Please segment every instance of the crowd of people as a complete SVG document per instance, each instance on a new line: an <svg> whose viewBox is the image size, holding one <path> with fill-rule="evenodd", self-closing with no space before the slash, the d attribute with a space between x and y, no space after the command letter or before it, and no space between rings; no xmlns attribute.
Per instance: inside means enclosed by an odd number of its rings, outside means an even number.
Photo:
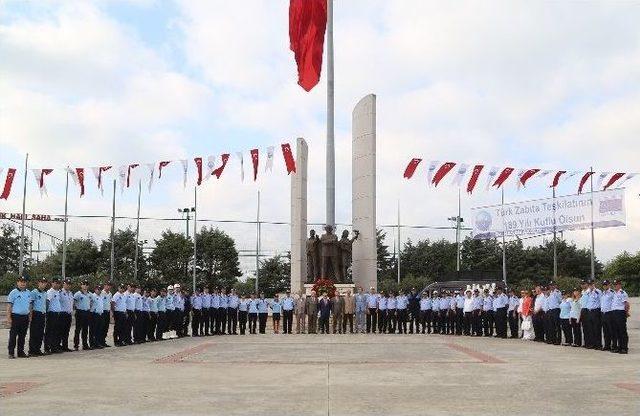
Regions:
<svg viewBox="0 0 640 416"><path fill-rule="evenodd" d="M8 349L10 358L21 357L36 356L73 351L106 348L109 327L113 319L113 344L118 347L168 339L168 332L175 331L176 337L194 336L265 334L270 312L274 333L292 334L295 319L295 334L326 334L366 333L399 334L431 334L518 338L552 344L597 349L626 354L628 350L627 318L629 314L628 297L619 281L614 281L612 290L607 280L603 281L600 289L591 281L583 280L582 289L561 293L553 282L530 291L521 291L519 297L512 289L506 293L502 287L446 291L395 293L376 292L372 287L367 294L361 287L354 295L349 291L329 297L327 293L304 295L300 292L292 296L290 292L267 300L263 294L238 295L235 290L199 288L192 294L175 284L159 290L142 288L134 284L120 284L114 294L111 282L94 286L90 292L88 281L81 282L80 289L73 294L70 280L40 279L33 290L27 290L27 281L21 277L8 297L7 313L10 326ZM68 347L73 315L75 319L73 350ZM29 332L28 353L24 351L27 332Z"/></svg>

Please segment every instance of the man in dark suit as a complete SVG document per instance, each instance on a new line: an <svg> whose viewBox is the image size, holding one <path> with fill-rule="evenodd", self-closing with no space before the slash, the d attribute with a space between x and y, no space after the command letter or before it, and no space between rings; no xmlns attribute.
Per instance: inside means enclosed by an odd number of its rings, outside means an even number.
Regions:
<svg viewBox="0 0 640 416"><path fill-rule="evenodd" d="M323 292L319 302L318 307L320 314L319 322L320 328L320 332L323 334L330 334L329 327L329 321L331 313L332 305L332 301L327 297L327 293Z"/></svg>

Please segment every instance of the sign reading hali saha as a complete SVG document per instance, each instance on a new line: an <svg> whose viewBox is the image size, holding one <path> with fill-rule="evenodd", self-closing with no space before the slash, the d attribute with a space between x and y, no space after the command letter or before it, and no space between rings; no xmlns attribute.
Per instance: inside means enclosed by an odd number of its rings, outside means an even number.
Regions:
<svg viewBox="0 0 640 416"><path fill-rule="evenodd" d="M52 216L47 214L25 214L24 220L29 221L53 221L64 222L64 218ZM22 220L22 213L8 213L0 212L0 220Z"/></svg>

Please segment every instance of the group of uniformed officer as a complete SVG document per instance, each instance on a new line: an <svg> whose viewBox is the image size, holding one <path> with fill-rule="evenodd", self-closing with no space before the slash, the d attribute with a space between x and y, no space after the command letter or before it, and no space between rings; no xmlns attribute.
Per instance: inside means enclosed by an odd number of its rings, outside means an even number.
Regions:
<svg viewBox="0 0 640 416"><path fill-rule="evenodd" d="M20 278L8 298L8 318L10 323L9 356L25 357L25 337L29 328L29 356L72 351L68 345L73 313L75 313L74 349L78 350L81 342L84 350L110 347L105 343L112 314L114 319L113 341L116 346L163 340L166 332L175 330L177 337L187 336L191 319L191 336L237 335L238 325L240 335L249 334L265 333L269 310L273 320L274 333L280 333L280 322L282 318L284 334L291 334L295 316L296 333L330 333L329 320L333 317L333 333L367 333L430 334L509 337L518 338L523 301L511 289L507 295L502 287L497 287L494 293L486 289L423 292L420 296L413 288L409 294L376 292L373 288L366 294L361 287L354 296L349 290L345 295L336 294L330 299L327 294L304 296L300 292L293 298L288 290L281 299L277 294L273 300L265 299L264 293L238 296L234 290L199 288L191 296L177 284L160 289L143 289L134 284L120 284L115 294L111 293L112 284L96 285L91 293L87 280L82 282L79 290L72 293L70 280L52 279L50 289L46 279L40 279L35 289L27 291L25 278ZM574 291L573 297L561 294L554 282L536 288L531 310L536 340L560 345L563 330L566 345L582 346L582 331L585 347L626 353L628 349L626 322L629 311L628 297L618 281L614 282L615 290L611 290L608 281L602 282L602 290L595 287L593 281L583 281L582 291Z"/></svg>

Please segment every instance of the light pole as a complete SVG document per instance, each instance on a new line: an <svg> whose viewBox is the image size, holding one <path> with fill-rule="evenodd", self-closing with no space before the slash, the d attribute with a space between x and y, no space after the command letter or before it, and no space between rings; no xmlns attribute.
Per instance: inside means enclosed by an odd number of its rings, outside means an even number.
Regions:
<svg viewBox="0 0 640 416"><path fill-rule="evenodd" d="M190 238L189 233L189 221L191 218L190 214L193 212L195 216L195 211L196 211L195 207L186 207L184 208L178 208L178 212L182 214L185 217L186 221L186 238L188 239ZM185 281L188 277L188 260L185 264ZM194 243L195 241L195 235L194 237ZM195 264L194 262L194 266L195 268ZM195 263L195 258L194 261Z"/></svg>

